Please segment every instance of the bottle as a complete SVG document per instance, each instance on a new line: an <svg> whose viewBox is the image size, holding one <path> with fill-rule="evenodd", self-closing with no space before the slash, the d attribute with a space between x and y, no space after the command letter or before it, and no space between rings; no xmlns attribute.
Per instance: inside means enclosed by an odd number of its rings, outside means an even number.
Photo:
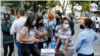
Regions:
<svg viewBox="0 0 100 56"><path fill-rule="evenodd" d="M51 49L51 42L49 42L49 44L48 48Z"/></svg>
<svg viewBox="0 0 100 56"><path fill-rule="evenodd" d="M52 49L55 49L56 45L56 41L54 36L52 39L51 46Z"/></svg>

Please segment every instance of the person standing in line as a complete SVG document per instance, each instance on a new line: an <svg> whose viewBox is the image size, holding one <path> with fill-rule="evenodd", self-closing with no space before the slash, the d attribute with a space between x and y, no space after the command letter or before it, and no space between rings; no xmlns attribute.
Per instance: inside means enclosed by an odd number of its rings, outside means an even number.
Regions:
<svg viewBox="0 0 100 56"><path fill-rule="evenodd" d="M14 48L14 44L13 35L10 35L10 30L12 23L10 21L10 15L8 14L6 14L4 15L5 19L2 23L1 26L3 34L3 44L4 52L4 56L9 56L11 56ZM7 55L8 51L8 45L10 47L9 54Z"/></svg>
<svg viewBox="0 0 100 56"><path fill-rule="evenodd" d="M73 36L75 32L74 30L74 26L73 17L70 16L69 19L69 23L71 30L71 35Z"/></svg>
<svg viewBox="0 0 100 56"><path fill-rule="evenodd" d="M57 33L60 28L62 28L61 25L62 15L60 11L57 11L55 14L56 21L55 32L55 36L57 40L57 36L58 37L56 33ZM61 41L60 41L57 47L58 51L59 50L61 43L62 45Z"/></svg>
<svg viewBox="0 0 100 56"><path fill-rule="evenodd" d="M47 20L48 16L47 11L43 11L42 14L44 21L44 25L46 25L46 24L48 20L48 18Z"/></svg>
<svg viewBox="0 0 100 56"><path fill-rule="evenodd" d="M49 43L50 41L51 43L51 38L54 37L54 28L55 24L54 15L51 13L49 13L48 16L48 20L46 24L47 30L50 34L48 36L47 46Z"/></svg>
<svg viewBox="0 0 100 56"><path fill-rule="evenodd" d="M38 16L36 20L36 30L35 28L37 36L35 37L38 38L40 40L38 44L38 49L41 50L41 48L45 48L45 45L47 45L48 37L47 36L49 33L47 30L46 26L42 23L44 22L43 16ZM41 35L42 35L42 36L41 37Z"/></svg>
<svg viewBox="0 0 100 56"><path fill-rule="evenodd" d="M21 48L20 48L22 56L30 56L32 54L34 56L34 55L37 56L35 55L36 51L37 51L39 50L35 47L34 43L36 42L37 44L39 41L36 37L34 27L36 23L36 19L35 15L29 15L24 25L21 29L20 31L19 40L21 43Z"/></svg>
<svg viewBox="0 0 100 56"><path fill-rule="evenodd" d="M92 42L93 42L99 39L99 35L95 32L93 30L92 28L91 30L92 20L88 18L86 20L85 18L82 22L82 24L84 28L79 34L78 38L75 45L75 48L78 52L78 56L94 56L94 50L93 52Z"/></svg>
<svg viewBox="0 0 100 56"><path fill-rule="evenodd" d="M69 25L69 21L68 23L67 19L63 19L61 22L62 28L58 30L57 36L58 34L58 36L56 44L56 48L58 46L60 39L62 43L62 45L61 45L59 50L64 52L62 53L66 56L73 56L74 52L74 46L71 36L71 31Z"/></svg>
<svg viewBox="0 0 100 56"><path fill-rule="evenodd" d="M24 16L25 12L23 9L20 9L18 12L19 19L18 19L15 21L14 22L10 30L10 34L12 35L16 34L16 44L19 52L19 56L22 56L20 51L20 47L21 45L19 41L19 36L21 27L23 26L26 21L26 17Z"/></svg>

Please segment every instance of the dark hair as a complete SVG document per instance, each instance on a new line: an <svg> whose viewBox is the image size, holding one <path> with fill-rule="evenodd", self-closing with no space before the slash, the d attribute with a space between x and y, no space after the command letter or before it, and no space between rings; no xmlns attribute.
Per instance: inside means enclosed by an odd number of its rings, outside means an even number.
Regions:
<svg viewBox="0 0 100 56"><path fill-rule="evenodd" d="M69 18L65 17L62 19L66 19L69 20L67 19Z"/></svg>
<svg viewBox="0 0 100 56"><path fill-rule="evenodd" d="M36 18L34 14L33 16L32 14L28 16L26 21L24 25L24 26L28 28L28 34L29 32L34 26L32 26L32 23L35 18Z"/></svg>
<svg viewBox="0 0 100 56"><path fill-rule="evenodd" d="M43 19L43 16L38 16L36 20L36 28L38 29L39 28L39 24L38 24L41 19Z"/></svg>
<svg viewBox="0 0 100 56"><path fill-rule="evenodd" d="M22 17L23 15L24 17L25 11L23 9L19 9L18 11Z"/></svg>
<svg viewBox="0 0 100 56"><path fill-rule="evenodd" d="M61 24L64 23L65 20L69 21L67 19L63 19L61 22Z"/></svg>
<svg viewBox="0 0 100 56"><path fill-rule="evenodd" d="M57 10L55 11L60 13L60 10Z"/></svg>
<svg viewBox="0 0 100 56"><path fill-rule="evenodd" d="M9 19L10 19L10 14L7 14L8 13L4 14L4 19L6 15L8 15Z"/></svg>
<svg viewBox="0 0 100 56"><path fill-rule="evenodd" d="M54 14L58 14L60 16L63 14L61 12L57 12Z"/></svg>
<svg viewBox="0 0 100 56"><path fill-rule="evenodd" d="M47 11L43 11L42 14L43 16L46 12L47 14Z"/></svg>
<svg viewBox="0 0 100 56"><path fill-rule="evenodd" d="M71 20L72 22L73 18L72 16L68 16L72 19Z"/></svg>
<svg viewBox="0 0 100 56"><path fill-rule="evenodd" d="M88 28L91 28L92 22L92 20L88 18L83 20L85 21L85 26L88 26Z"/></svg>

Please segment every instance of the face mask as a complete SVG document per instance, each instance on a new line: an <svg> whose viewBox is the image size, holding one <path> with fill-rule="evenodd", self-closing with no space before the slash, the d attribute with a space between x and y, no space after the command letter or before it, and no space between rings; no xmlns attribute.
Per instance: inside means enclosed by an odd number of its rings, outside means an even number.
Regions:
<svg viewBox="0 0 100 56"><path fill-rule="evenodd" d="M36 23L36 22L35 20L33 24L32 22L33 27Z"/></svg>
<svg viewBox="0 0 100 56"><path fill-rule="evenodd" d="M59 22L59 18L57 17L56 16L56 21Z"/></svg>
<svg viewBox="0 0 100 56"><path fill-rule="evenodd" d="M80 29L84 29L84 27L81 23L80 28Z"/></svg>
<svg viewBox="0 0 100 56"><path fill-rule="evenodd" d="M42 23L38 24L41 26L44 26L44 24Z"/></svg>
<svg viewBox="0 0 100 56"><path fill-rule="evenodd" d="M45 17L46 19L48 16L48 14L46 14Z"/></svg>
<svg viewBox="0 0 100 56"><path fill-rule="evenodd" d="M67 29L69 26L69 24L66 24L62 26L64 27L62 28Z"/></svg>

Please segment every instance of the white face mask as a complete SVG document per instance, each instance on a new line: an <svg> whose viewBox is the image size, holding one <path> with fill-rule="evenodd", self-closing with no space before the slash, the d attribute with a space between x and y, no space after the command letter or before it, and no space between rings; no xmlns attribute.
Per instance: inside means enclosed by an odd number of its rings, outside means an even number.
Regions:
<svg viewBox="0 0 100 56"><path fill-rule="evenodd" d="M67 29L69 26L69 24L64 24L63 27L65 29Z"/></svg>

